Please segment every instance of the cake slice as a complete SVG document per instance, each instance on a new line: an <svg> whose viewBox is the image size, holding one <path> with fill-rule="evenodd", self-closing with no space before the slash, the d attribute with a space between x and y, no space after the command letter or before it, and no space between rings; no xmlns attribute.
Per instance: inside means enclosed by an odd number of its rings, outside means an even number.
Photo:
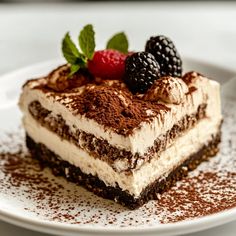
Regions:
<svg viewBox="0 0 236 236"><path fill-rule="evenodd" d="M53 169L54 172L82 185L99 195L119 202L129 207L134 208L141 205L162 191L187 172L193 169L201 162L217 152L217 146L220 140L221 113L220 106L219 84L194 72L184 75L183 81L188 89L185 94L180 104L156 103L132 97L125 89L113 82L109 85L89 85L80 87L61 93L55 92L45 87L47 78L28 81L24 86L20 101L21 109L24 115L23 122L27 137L27 146L34 156ZM172 96L170 93L164 96ZM175 80L171 78L171 83ZM177 91L171 91L177 94Z"/></svg>
<svg viewBox="0 0 236 236"><path fill-rule="evenodd" d="M147 89L147 83L138 91L140 83L132 89L126 79L121 80L96 77L89 69L80 69L69 78L71 65L67 64L52 71L48 76L27 81L24 86L20 99L20 107L23 113L23 123L26 133L26 144L33 157L38 159L44 166L51 168L54 174L64 176L70 181L77 183L96 194L105 198L111 199L131 209L135 209L152 199L158 199L159 194L166 190L190 171L197 167L201 163L217 153L220 140L220 131L222 119L220 100L220 85L215 81L211 80L196 72L190 72L182 76L166 75L162 77L160 72ZM137 57L137 53L127 57ZM161 71L161 66L156 68ZM152 78L148 78L150 83Z"/></svg>

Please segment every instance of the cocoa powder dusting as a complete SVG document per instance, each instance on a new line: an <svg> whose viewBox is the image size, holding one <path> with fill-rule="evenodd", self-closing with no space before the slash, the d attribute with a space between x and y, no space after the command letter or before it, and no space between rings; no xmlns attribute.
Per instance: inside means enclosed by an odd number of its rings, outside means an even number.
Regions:
<svg viewBox="0 0 236 236"><path fill-rule="evenodd" d="M186 72L188 73L184 74L182 78L187 85L192 85L190 84L194 83L195 80L198 79L199 76L203 76L203 75L199 73L194 71L189 71L191 72Z"/></svg>
<svg viewBox="0 0 236 236"><path fill-rule="evenodd" d="M164 208L170 213L164 217L160 221L161 223L172 222L176 222L197 217L213 214L231 208L236 207L236 172L229 172L222 176L222 174L210 172L200 172L198 176L195 176L191 178L185 178L174 187L166 193L160 199L156 206L159 211ZM191 209L187 206L191 205ZM181 212L181 214L177 214L177 212Z"/></svg>
<svg viewBox="0 0 236 236"><path fill-rule="evenodd" d="M236 116L235 112L236 107L235 102L227 102L224 106L224 113L223 134L220 153L208 162L204 162L194 171L168 191L159 196L159 200L152 201L137 210L131 211L111 201L100 198L78 186L67 181L60 177L54 177L48 169L40 166L37 161L32 159L25 148L23 130L14 132L9 135L1 135L0 146L0 191L1 199L8 199L16 211L22 212L22 214L30 214L42 220L65 222L71 224L107 226L117 228L122 228L131 226L139 228L146 225L153 226L157 224L163 224L196 218L236 207L236 126L235 128Z"/></svg>
<svg viewBox="0 0 236 236"><path fill-rule="evenodd" d="M97 86L91 85L93 86L88 86L85 90L80 96L71 94L61 98L60 102L65 105L69 105L69 108L73 110L73 113L78 114L84 115L88 118L94 120L105 127L113 129L117 133L123 135L127 135L131 134L134 128L138 128L140 124L144 121L150 121L153 117L162 112L169 110L165 105L160 104L153 102L147 102L140 99L135 98L130 92L125 89L120 90L114 87L103 85ZM152 116L147 111L152 110ZM70 104L68 104L66 98L70 100Z"/></svg>

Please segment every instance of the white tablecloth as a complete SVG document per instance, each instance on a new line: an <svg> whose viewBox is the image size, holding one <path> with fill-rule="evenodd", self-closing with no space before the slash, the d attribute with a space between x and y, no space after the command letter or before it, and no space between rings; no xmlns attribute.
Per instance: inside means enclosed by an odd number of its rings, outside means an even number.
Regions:
<svg viewBox="0 0 236 236"><path fill-rule="evenodd" d="M61 40L66 31L70 31L75 39L81 27L88 23L92 23L95 27L96 33L97 48L103 48L107 40L114 32L125 31L129 37L130 45L130 49L138 50L142 50L147 39L150 35L161 34L168 35L175 43L181 55L195 58L213 63L236 70L236 3L173 3L169 2L163 3L157 3L153 2L145 3L126 2L104 3L83 3L61 4L0 4L0 74L8 72L34 63L61 57L61 53L60 48ZM235 235L236 229L236 221L224 226L194 234L194 236L231 236ZM24 230L8 224L0 222L0 235L9 236L16 235L21 236L37 236L42 234Z"/></svg>

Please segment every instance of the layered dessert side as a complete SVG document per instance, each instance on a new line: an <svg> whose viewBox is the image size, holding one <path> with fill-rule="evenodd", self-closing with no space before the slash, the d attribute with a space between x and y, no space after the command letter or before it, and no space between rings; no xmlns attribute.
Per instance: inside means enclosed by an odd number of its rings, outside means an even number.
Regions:
<svg viewBox="0 0 236 236"><path fill-rule="evenodd" d="M131 209L137 208L152 199L158 199L159 194L166 190L190 171L194 169L201 163L217 153L220 140L220 131L222 119L220 100L220 85L215 81L211 80L196 72L188 72L182 76L182 63L179 55L172 41L164 36L151 37L146 43L145 52L128 52L127 39L123 33L119 33L110 39L105 50L94 51L94 32L90 24L81 31L79 39L81 53L76 47L67 33L63 41L63 52L68 63L57 68L45 77L30 80L25 83L20 99L20 107L23 113L23 123L26 133L26 143L33 157L38 159L43 165L52 169L54 174L63 176L102 197L114 200ZM92 49L92 53L87 50L89 45Z"/></svg>

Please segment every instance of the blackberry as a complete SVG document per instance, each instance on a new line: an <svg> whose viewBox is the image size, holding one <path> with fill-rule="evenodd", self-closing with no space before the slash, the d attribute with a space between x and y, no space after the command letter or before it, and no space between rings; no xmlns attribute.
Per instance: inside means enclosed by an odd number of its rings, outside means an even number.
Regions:
<svg viewBox="0 0 236 236"><path fill-rule="evenodd" d="M131 92L136 93L144 93L150 88L154 81L160 77L160 67L153 55L147 52L137 52L127 57L125 61L125 79L124 77L125 82L131 91Z"/></svg>
<svg viewBox="0 0 236 236"><path fill-rule="evenodd" d="M165 36L159 35L160 36L151 37L147 42L145 47L145 51L151 53L155 58L160 65L161 76L166 76L181 77L182 75L182 62L179 54L175 46L171 40Z"/></svg>

